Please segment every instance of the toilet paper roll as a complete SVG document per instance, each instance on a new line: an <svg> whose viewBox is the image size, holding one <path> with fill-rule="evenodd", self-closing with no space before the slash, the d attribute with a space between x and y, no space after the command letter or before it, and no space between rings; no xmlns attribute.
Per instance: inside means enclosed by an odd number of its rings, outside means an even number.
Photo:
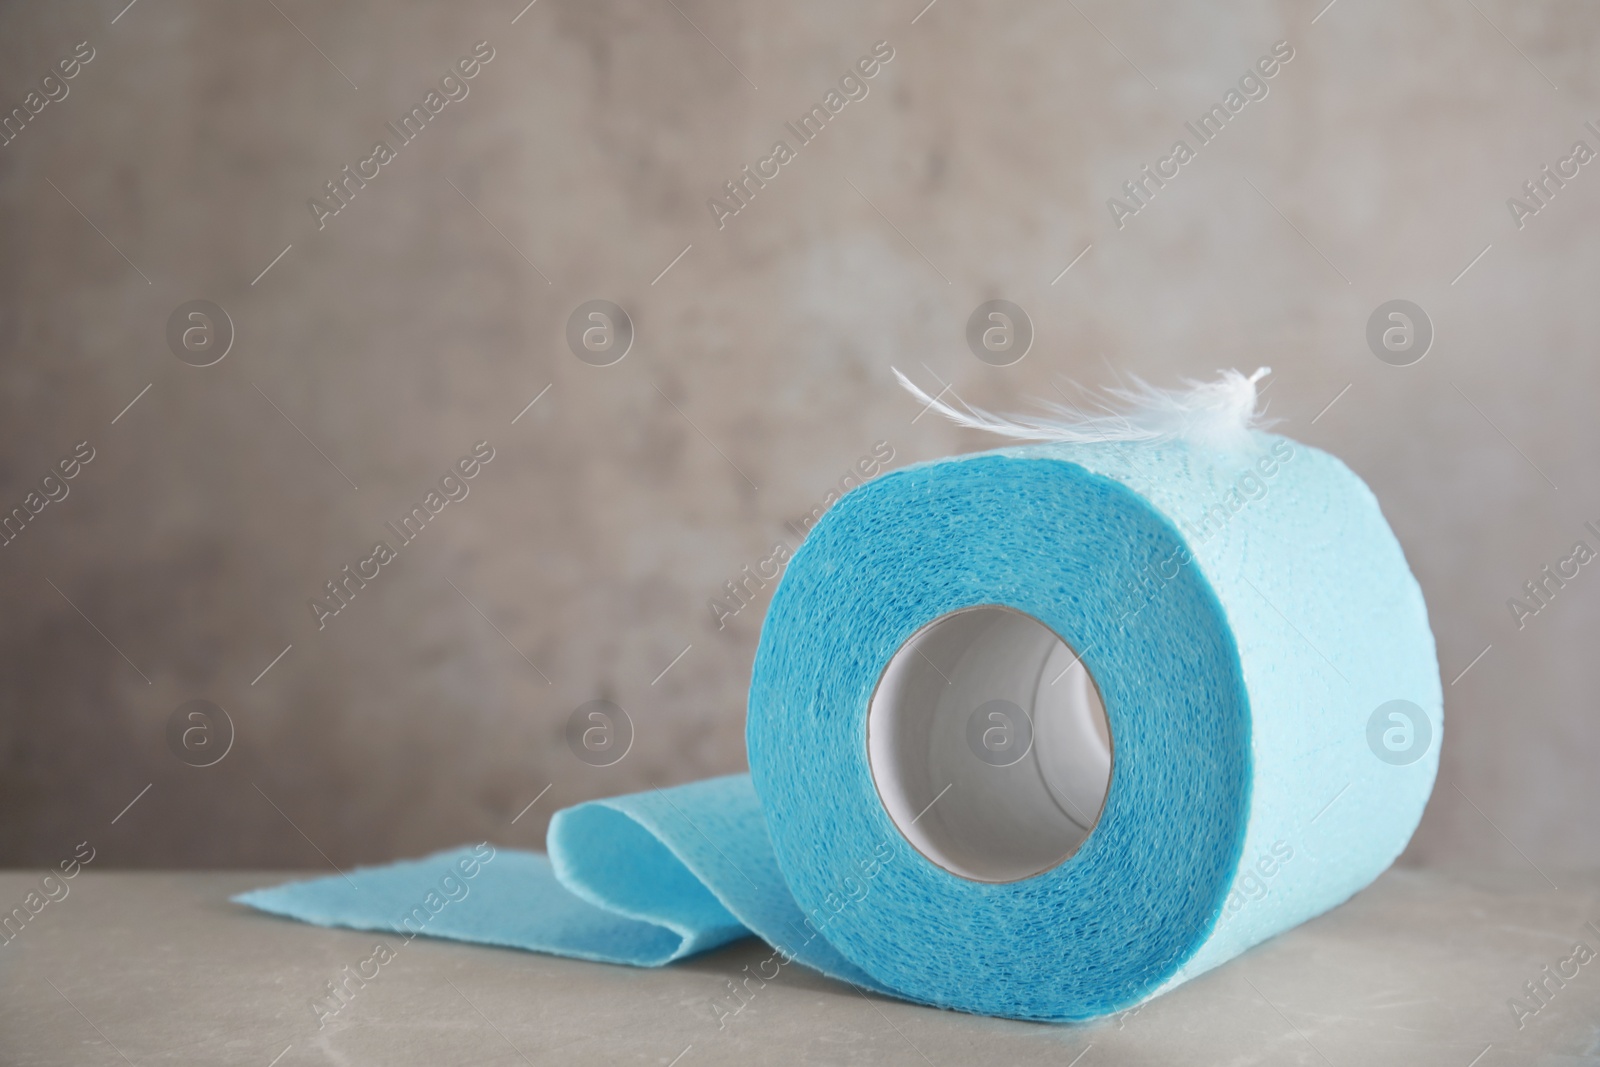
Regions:
<svg viewBox="0 0 1600 1067"><path fill-rule="evenodd" d="M308 921L484 941L615 962L658 965L754 931L774 945L773 971L795 960L860 986L931 1004L1020 1019L1081 1020L1133 1006L1346 899L1381 874L1408 842L1434 783L1443 696L1422 595L1371 492L1335 457L1255 430L1229 449L1176 440L1033 445L932 462L883 475L847 495L825 515L789 563L764 623L751 681L747 738L751 774L580 805L554 817L546 856L502 852L466 880L460 853L243 895L244 903Z"/></svg>

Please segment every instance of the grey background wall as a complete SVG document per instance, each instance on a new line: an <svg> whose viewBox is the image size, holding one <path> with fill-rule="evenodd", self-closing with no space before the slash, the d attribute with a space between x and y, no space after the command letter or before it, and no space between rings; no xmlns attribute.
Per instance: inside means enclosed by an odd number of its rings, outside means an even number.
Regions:
<svg viewBox="0 0 1600 1067"><path fill-rule="evenodd" d="M768 593L719 627L707 600L760 559L880 440L897 465L989 443L925 416L893 383L890 367L1001 409L1134 373L1162 385L1227 366L1275 368L1267 398L1283 432L1338 454L1373 486L1430 601L1448 702L1440 782L1407 862L1564 867L1600 863L1598 578L1586 568L1520 629L1506 602L1600 521L1596 425L1600 170L1585 165L1519 228L1506 200L1595 134L1600 13L1581 3L1462 0L1215 4L993 3L767 5L727 0L427 4L113 1L8 7L0 16L0 104L13 108L82 40L94 56L0 153L0 505L21 504L52 466L86 440L95 457L0 555L0 863L51 864L88 837L108 865L309 866L370 862L482 837L537 848L551 812L581 799L743 769L743 695ZM495 458L394 562L319 631L308 601L483 439ZM721 229L705 202L777 140L880 40L894 49L878 76ZM1226 128L1119 229L1106 205L1281 40L1295 55ZM481 40L494 50L476 78L320 227L308 205ZM973 308L995 297L1023 306L1037 334L1027 358L1003 369L978 361L963 338ZM569 314L597 297L626 308L637 334L626 359L602 368L578 360L564 339ZM175 707L198 697L225 707L237 733L226 759L203 769L176 759L165 737ZM1425 360L1394 368L1367 347L1368 315L1394 297L1419 303L1437 331ZM237 334L222 362L195 368L168 349L168 316L194 298L223 306ZM627 709L636 737L620 763L587 766L564 740L573 709L599 698Z"/></svg>

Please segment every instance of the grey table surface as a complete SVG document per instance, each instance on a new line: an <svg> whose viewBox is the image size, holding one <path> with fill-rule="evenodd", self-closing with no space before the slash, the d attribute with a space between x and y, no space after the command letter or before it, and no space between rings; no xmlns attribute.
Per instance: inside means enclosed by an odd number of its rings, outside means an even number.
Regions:
<svg viewBox="0 0 1600 1067"><path fill-rule="evenodd" d="M870 996L792 965L750 996L736 1014L729 984L771 953L752 939L662 970L633 969L420 938L403 948L334 1016L320 1020L312 1004L342 972L372 955L380 935L312 927L251 912L228 901L229 894L296 876L266 872L85 872L0 947L0 1062L7 1065L218 1064L283 1067L311 1064L609 1064L676 1065L784 1063L821 1064L1231 1064L1406 1065L1600 1064L1600 957L1572 963L1577 942L1599 953L1600 873L1554 875L1559 888L1537 875L1392 870L1354 900L1125 1015L1073 1027L987 1019ZM0 904L9 909L39 887L40 873L0 873ZM1544 979L1543 1004L1529 998L1525 983ZM1577 975L1559 983L1546 974L1576 968ZM1509 1003L1519 996L1526 1008L1520 1019Z"/></svg>

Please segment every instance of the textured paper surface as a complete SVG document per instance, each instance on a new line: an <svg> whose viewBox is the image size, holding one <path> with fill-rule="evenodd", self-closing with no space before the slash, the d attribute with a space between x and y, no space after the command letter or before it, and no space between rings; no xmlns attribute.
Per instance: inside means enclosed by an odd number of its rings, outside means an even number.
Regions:
<svg viewBox="0 0 1600 1067"><path fill-rule="evenodd" d="M1135 1004L1345 900L1384 870L1410 839L1436 776L1443 698L1422 595L1370 491L1334 457L1260 432L1248 451L1220 454L1173 442L1018 447L910 467L875 479L834 506L794 557L770 607L753 673L747 739L753 780L740 776L577 806L551 824L550 857L501 852L422 932L624 963L661 964L754 930L781 952L833 976L923 1002L993 1015L1064 1020L1091 1018ZM981 604L1002 604L1035 616L1078 649L1103 693L1117 758L1101 822L1072 859L1036 877L1002 885L965 881L925 860L901 838L877 799L865 753L866 706L884 664L913 632L944 613ZM244 895L246 904L313 922L391 930L452 857L440 857ZM1427 714L1434 742L1423 758L1402 767L1383 762L1367 747L1367 718L1389 699L1411 700Z"/></svg>

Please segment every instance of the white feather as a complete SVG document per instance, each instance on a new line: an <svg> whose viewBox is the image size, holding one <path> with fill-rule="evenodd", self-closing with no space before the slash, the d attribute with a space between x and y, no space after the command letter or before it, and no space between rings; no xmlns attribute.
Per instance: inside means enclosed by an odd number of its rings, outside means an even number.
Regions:
<svg viewBox="0 0 1600 1067"><path fill-rule="evenodd" d="M1040 401L1043 415L998 415L969 405L957 398L958 408L942 398L952 390L945 386L937 396L930 396L896 368L892 368L901 386L922 403L959 425L1018 440L1075 443L1111 441L1165 441L1183 438L1207 447L1234 447L1245 441L1249 431L1270 425L1258 408L1257 382L1271 372L1264 366L1248 377L1233 369L1221 370L1217 380L1206 382L1185 379L1182 388L1162 389L1134 377L1130 387L1111 387L1090 402L1094 410L1088 414L1076 406Z"/></svg>

